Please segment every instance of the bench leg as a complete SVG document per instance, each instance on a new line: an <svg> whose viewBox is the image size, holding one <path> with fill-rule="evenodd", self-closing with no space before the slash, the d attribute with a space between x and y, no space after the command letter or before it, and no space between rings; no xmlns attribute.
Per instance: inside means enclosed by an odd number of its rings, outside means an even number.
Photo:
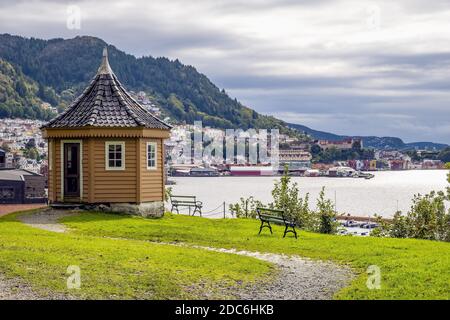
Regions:
<svg viewBox="0 0 450 320"><path fill-rule="evenodd" d="M261 221L260 229L258 234L259 236L263 228L269 228L269 229L271 233L272 234L273 234L271 224L270 226L270 222L266 222L267 224L268 225L264 225L265 222L263 221Z"/></svg>
<svg viewBox="0 0 450 320"><path fill-rule="evenodd" d="M284 233L283 238L285 238L286 234L290 232L294 234L295 238L298 239L296 229L295 231L295 226L291 226L285 225L285 229ZM289 227L293 228L291 229L293 230L288 230Z"/></svg>
<svg viewBox="0 0 450 320"><path fill-rule="evenodd" d="M198 214L199 213L200 218L202 215L201 208L197 206L196 207L195 205L194 210L192 214L193 217L197 211ZM189 209L190 211L190 206Z"/></svg>

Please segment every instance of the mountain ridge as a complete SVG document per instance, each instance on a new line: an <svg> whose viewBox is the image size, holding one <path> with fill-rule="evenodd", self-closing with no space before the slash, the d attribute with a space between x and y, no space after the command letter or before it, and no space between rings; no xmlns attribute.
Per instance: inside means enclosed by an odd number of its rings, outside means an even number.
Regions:
<svg viewBox="0 0 450 320"><path fill-rule="evenodd" d="M69 39L58 38L47 40L17 36L6 34L0 34L0 58L10 64L31 83L30 87L38 86L38 90L29 90L30 99L26 100L32 106L24 106L24 116L30 118L38 118L46 120L50 117L48 113L43 116L38 114L36 104L46 101L61 111L69 105L82 91L93 77L99 65L103 47L108 46L110 64L115 73L128 90L145 91L154 103L162 108L164 115L183 123L192 123L196 120L202 120L204 125L218 128L267 129L278 128L280 132L297 135L304 131L318 139L338 140L346 137L312 129L302 125L289 124L272 116L263 115L242 104L235 98L230 97L224 89L220 89L205 75L199 72L192 66L182 64L178 59L173 60L163 57L144 56L139 58L118 49L99 38L90 36L79 36ZM369 147L386 148L390 146L404 148L418 146L434 148L441 148L447 145L424 142L420 143L406 144L398 137L363 137L364 144ZM17 104L10 98L9 106L0 98L0 117L18 116L14 109ZM9 90L15 98L14 87Z"/></svg>
<svg viewBox="0 0 450 320"><path fill-rule="evenodd" d="M0 57L20 67L25 74L47 88L53 89L60 98L68 90L72 90L76 97L94 76L100 62L103 48L108 47L110 63L115 73L128 90L139 91L145 91L156 104L162 107L166 115L181 122L190 123L196 120L202 120L204 125L222 128L277 128L284 132L292 132L283 121L270 116L262 115L238 102L216 86L204 75L200 73L192 66L184 65L178 60L170 60L163 57L155 58L148 56L137 58L118 49L99 38L87 36L81 36L70 39L56 39L46 40L1 34L0 39Z"/></svg>
<svg viewBox="0 0 450 320"><path fill-rule="evenodd" d="M379 149L432 149L441 150L449 146L448 144L429 142L415 142L405 143L401 138L395 137L362 136L340 135L327 132L323 131L315 130L303 125L288 123L288 126L295 129L306 133L316 139L323 140L329 140L333 141L340 140L347 138L358 138L362 139L364 147L369 147Z"/></svg>

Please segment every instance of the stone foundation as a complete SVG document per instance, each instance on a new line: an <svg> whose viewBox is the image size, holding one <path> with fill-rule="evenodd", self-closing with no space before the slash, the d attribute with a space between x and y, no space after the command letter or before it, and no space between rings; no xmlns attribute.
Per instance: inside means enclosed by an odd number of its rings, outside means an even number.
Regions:
<svg viewBox="0 0 450 320"><path fill-rule="evenodd" d="M123 203L110 203L110 211L112 212L125 213L133 215L138 215L144 217L159 218L164 215L164 202L160 201L153 202L148 202L139 204Z"/></svg>

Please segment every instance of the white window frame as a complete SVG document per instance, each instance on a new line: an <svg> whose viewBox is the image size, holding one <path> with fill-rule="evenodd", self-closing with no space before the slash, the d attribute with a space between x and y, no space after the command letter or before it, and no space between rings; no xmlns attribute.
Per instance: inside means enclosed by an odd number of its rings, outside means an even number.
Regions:
<svg viewBox="0 0 450 320"><path fill-rule="evenodd" d="M147 170L157 170L157 160L158 156L157 143L155 142L147 142L146 145L146 164ZM150 159L149 158L149 154L148 149L151 144L153 146L155 151L154 150L155 155L154 160L154 166L149 166L148 164Z"/></svg>
<svg viewBox="0 0 450 320"><path fill-rule="evenodd" d="M112 171L125 170L125 142L123 141L106 141L105 144L105 170ZM109 146L111 146L112 145L121 145L122 149L121 160L121 167L110 167L109 164Z"/></svg>

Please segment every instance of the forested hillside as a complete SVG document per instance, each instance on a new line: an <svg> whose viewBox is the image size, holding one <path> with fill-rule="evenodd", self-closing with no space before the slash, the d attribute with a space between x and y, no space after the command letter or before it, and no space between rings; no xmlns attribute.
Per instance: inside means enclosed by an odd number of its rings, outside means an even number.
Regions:
<svg viewBox="0 0 450 320"><path fill-rule="evenodd" d="M118 77L128 90L145 91L163 109L164 114L179 122L191 123L195 120L202 120L204 124L221 128L279 128L284 132L289 131L284 122L269 116L261 115L228 96L226 92L218 88L204 75L198 72L194 67L184 65L177 60L173 61L166 58L159 58L147 57L137 58L109 45L108 47L111 66ZM0 57L10 62L22 70L25 75L32 79L47 92L47 96L42 99L62 109L79 93L94 75L100 62L103 47L107 45L102 39L84 36L66 40L62 39L43 40L39 39L31 39L4 34L0 36Z"/></svg>
<svg viewBox="0 0 450 320"><path fill-rule="evenodd" d="M35 118L47 120L53 117L55 114L42 106L43 101L39 96L40 94L44 95L44 88L40 88L38 84L27 77L21 72L19 68L15 67L6 61L0 58L0 118L8 117Z"/></svg>

